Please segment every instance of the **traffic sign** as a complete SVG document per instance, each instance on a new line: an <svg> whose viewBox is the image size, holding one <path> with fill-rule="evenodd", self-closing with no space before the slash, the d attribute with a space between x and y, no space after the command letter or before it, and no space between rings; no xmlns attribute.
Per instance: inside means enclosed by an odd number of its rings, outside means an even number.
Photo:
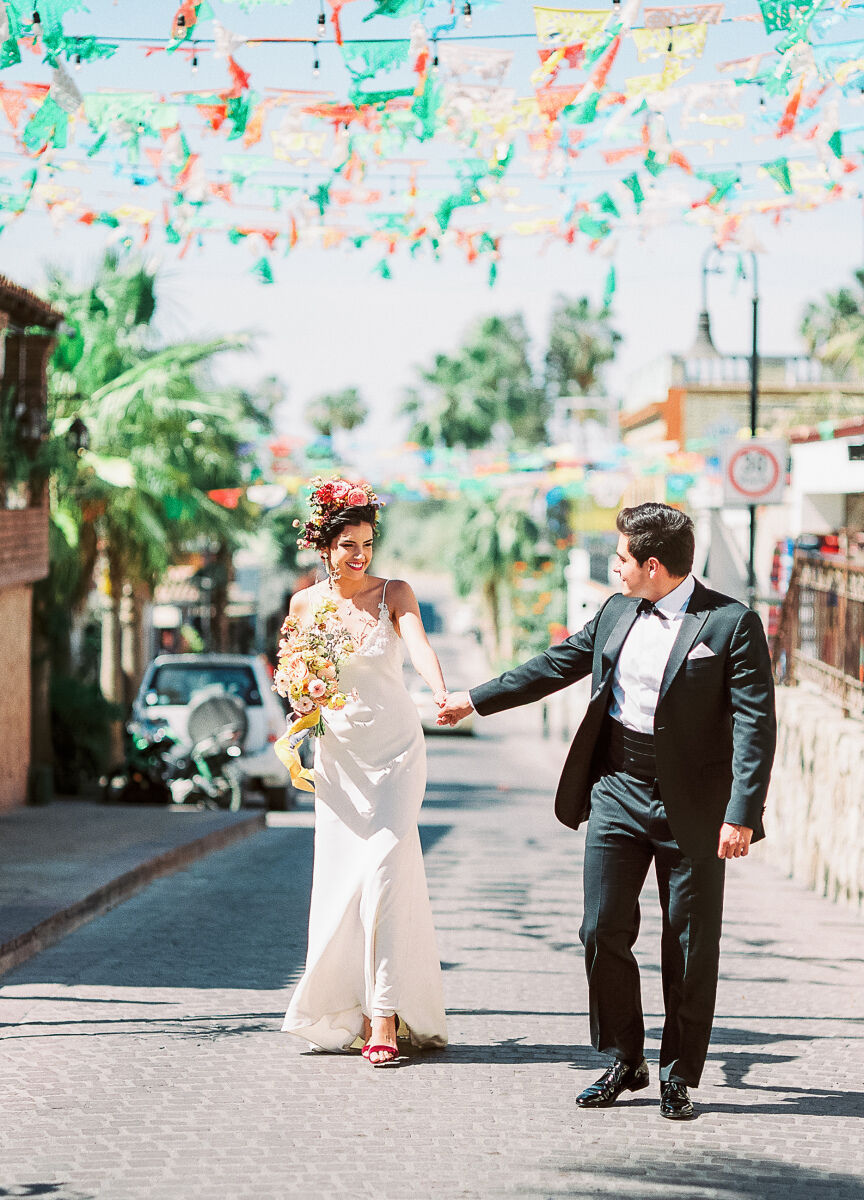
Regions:
<svg viewBox="0 0 864 1200"><path fill-rule="evenodd" d="M786 480L787 446L783 440L752 438L746 441L729 440L724 447L724 506L742 506L776 504L782 503Z"/></svg>

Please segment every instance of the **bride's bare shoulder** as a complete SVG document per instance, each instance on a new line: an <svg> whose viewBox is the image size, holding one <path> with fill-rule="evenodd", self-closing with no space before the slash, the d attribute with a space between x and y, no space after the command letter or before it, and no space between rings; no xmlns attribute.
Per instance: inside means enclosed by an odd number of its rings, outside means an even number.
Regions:
<svg viewBox="0 0 864 1200"><path fill-rule="evenodd" d="M302 616L309 612L312 603L317 593L317 584L313 584L294 593L291 598L289 605L289 614L293 616Z"/></svg>

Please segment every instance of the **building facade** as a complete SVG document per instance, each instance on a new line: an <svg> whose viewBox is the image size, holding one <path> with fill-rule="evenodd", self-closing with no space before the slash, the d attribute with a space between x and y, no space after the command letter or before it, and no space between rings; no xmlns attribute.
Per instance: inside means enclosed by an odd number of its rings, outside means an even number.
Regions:
<svg viewBox="0 0 864 1200"><path fill-rule="evenodd" d="M45 479L39 475L36 454L47 430L47 365L62 316L39 298L0 275L0 677L5 682L0 692L0 741L3 747L3 766L0 772L0 809L25 802L36 764L50 765L50 730L32 719L32 710L47 711L48 671L32 670L32 595L34 582L47 577L49 565L49 518Z"/></svg>

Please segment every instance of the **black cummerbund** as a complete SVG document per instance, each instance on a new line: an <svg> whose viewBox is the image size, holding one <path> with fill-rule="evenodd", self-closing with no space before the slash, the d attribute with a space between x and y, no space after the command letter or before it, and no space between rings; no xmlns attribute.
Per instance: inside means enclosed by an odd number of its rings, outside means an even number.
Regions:
<svg viewBox="0 0 864 1200"><path fill-rule="evenodd" d="M647 734L627 728L619 722L607 716L604 723L605 747L605 759L608 767L616 771L622 771L645 780L656 779L655 739L653 734Z"/></svg>

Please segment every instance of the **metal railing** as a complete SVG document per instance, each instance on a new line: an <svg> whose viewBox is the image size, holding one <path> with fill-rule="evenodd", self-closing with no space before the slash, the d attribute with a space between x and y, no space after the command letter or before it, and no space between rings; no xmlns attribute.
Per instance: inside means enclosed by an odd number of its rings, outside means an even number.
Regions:
<svg viewBox="0 0 864 1200"><path fill-rule="evenodd" d="M835 555L829 556L796 550L789 587L783 603L773 649L774 670L778 681L788 683L808 681L815 684L823 693L837 701L846 715L864 719L864 564Z"/></svg>

